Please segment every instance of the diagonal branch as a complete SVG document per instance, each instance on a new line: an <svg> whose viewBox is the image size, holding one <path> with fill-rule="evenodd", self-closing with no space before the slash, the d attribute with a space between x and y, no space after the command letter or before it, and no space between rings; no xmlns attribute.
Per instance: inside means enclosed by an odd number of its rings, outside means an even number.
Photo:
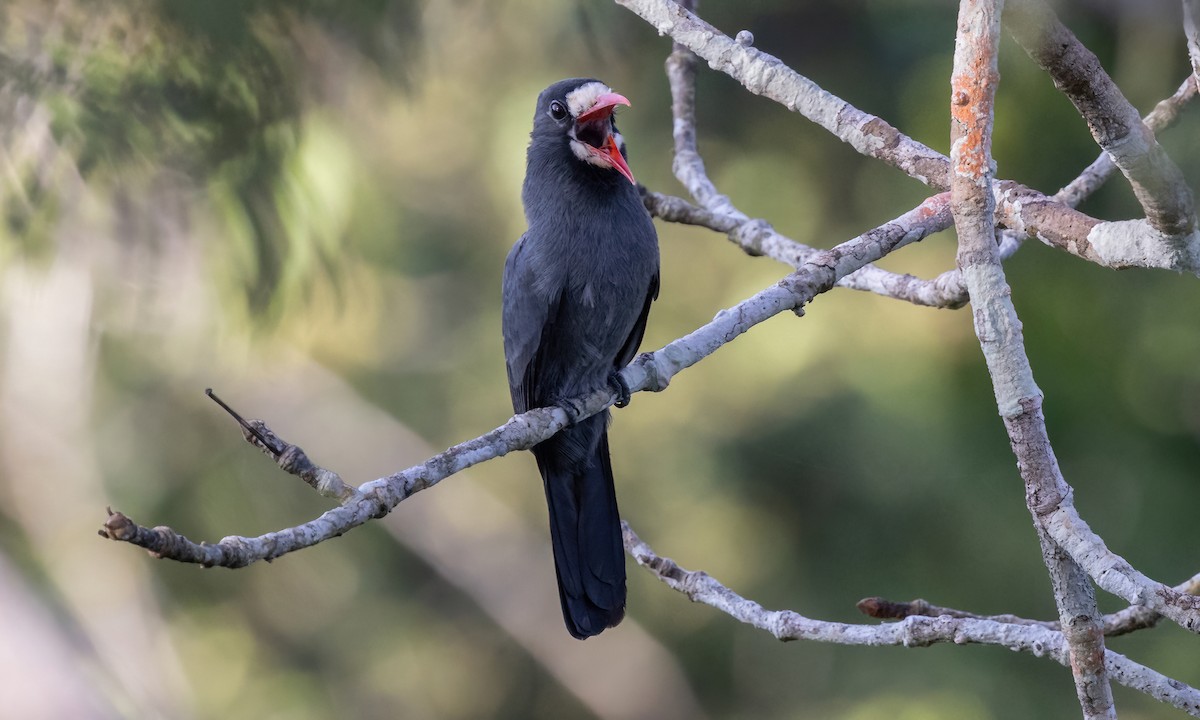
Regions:
<svg viewBox="0 0 1200 720"><path fill-rule="evenodd" d="M750 255L764 255L797 268L816 250L782 236L763 220L750 219L734 207L727 197L718 193L705 172L703 162L694 146L694 54L678 46L667 64L673 94L677 99L673 106L675 112L677 173L694 197L709 199L717 209L700 208L676 197L645 191L644 200L651 214L666 221L702 226L725 234ZM967 304L967 294L960 271L955 267L930 280L887 272L872 264L840 280L837 286L863 290L925 306L957 308ZM1052 199L1073 208L1101 187L1116 169L1109 155L1102 153L1074 180L1054 195ZM1146 126L1158 132L1174 124L1182 109L1197 96L1197 79L1190 75L1172 96L1159 102L1144 119ZM1089 242L1079 243L1077 238L1087 236L1050 231L1040 237L1045 242L1103 264ZM1046 205L1046 198L1033 198L1027 203L1020 204L1021 186L1005 184L1007 191L998 194L1006 217L1020 219L1018 208L1034 211ZM1002 232L1001 259L1009 258L1018 248L1027 235L1012 230ZM1023 228L1035 232L1041 225L1035 212L1030 212L1036 224Z"/></svg>
<svg viewBox="0 0 1200 720"><path fill-rule="evenodd" d="M142 527L121 513L112 513L100 532L104 537L137 545L160 557L212 567L240 568L259 560L268 560L320 543L389 513L403 500L470 466L540 443L567 425L606 409L615 399L612 389L607 387L570 401L571 414L561 407L535 409L515 416L489 433L453 447L407 470L368 482L356 490L343 488L331 479L338 476L308 461L305 453L274 435L260 422L249 423L269 441L268 454L280 458L280 466L317 487L309 478L323 478L330 493L343 498L341 505L304 524L252 538L237 536L227 537L215 544L194 542L169 527ZM890 222L828 250L818 252L797 271L732 308L720 312L711 322L655 352L642 354L621 373L630 391L663 391L675 374L697 363L757 324L787 310L798 312L817 295L830 290L839 279L905 245L920 240L947 222L945 195L937 195ZM247 439L260 448L265 447L255 434L246 433ZM284 462L284 458L304 458L304 462Z"/></svg>
<svg viewBox="0 0 1200 720"><path fill-rule="evenodd" d="M697 148L695 100L695 68L698 57L690 50L677 43L666 62L666 71L671 88L674 144L673 171L677 178L706 212L703 224L726 233L730 239L752 255L766 255L797 268L819 250L783 236L764 220L751 218L739 210L728 197L719 192L709 177ZM869 265L839 281L839 287L863 290L921 305L940 307L960 307L966 303L965 290L923 282L910 275L900 275ZM652 196L647 204L652 213L668 212L681 217L679 206L653 202ZM695 222L702 217L690 212L685 215Z"/></svg>
<svg viewBox="0 0 1200 720"><path fill-rule="evenodd" d="M1117 168L1108 152L1102 151L1095 160L1077 177L1055 194L1055 199L1071 207L1075 207L1101 187ZM1142 120L1149 129L1156 134L1174 124L1183 108L1196 97L1198 82L1196 73L1186 77L1173 95L1159 102Z"/></svg>
<svg viewBox="0 0 1200 720"><path fill-rule="evenodd" d="M707 605L727 614L740 622L765 631L782 641L805 640L843 645L925 647L939 643L994 645L1039 656L1048 656L1063 666L1071 666L1063 633L1035 624L1019 624L975 617L929 617L913 615L895 623L868 625L815 620L789 610L767 610L758 603L743 597L703 571L688 571L669 559L658 555L623 522L623 539L627 551L636 561L669 587L687 596L691 601ZM1200 691L1107 649L1103 656L1103 662L1113 680L1200 718Z"/></svg>
<svg viewBox="0 0 1200 720"><path fill-rule="evenodd" d="M1040 401L1041 393L1034 384L1018 321L996 247L991 147L995 89L999 79L997 64L1002 0L961 0L951 82L951 156L953 167L951 202L959 238L958 261L971 296L977 334L1023 477L1029 489L1027 496L1050 577L1069 654L1078 697L1085 718L1116 718L1105 662L1104 638L1092 584L1083 569L1054 543L1042 525L1033 502L1044 485L1055 479L1055 463L1040 414L1040 403L1022 402L1027 398ZM1025 442L1030 435L1036 435L1036 444Z"/></svg>
<svg viewBox="0 0 1200 720"><path fill-rule="evenodd" d="M1004 222L1014 228L1038 230L1041 238L1075 254L1085 252L1108 267L1149 266L1200 273L1200 232L1182 249L1167 241L1144 221L1099 222L1047 201L1037 192L1005 183L995 191ZM1074 555L1101 587L1135 604L1143 604L1182 626L1200 632L1200 603L1140 574L1121 558L1110 552L1078 516L1070 501L1061 507L1056 504L1069 496L1053 491L1062 480L1056 464L1052 462L1050 476L1059 478L1041 490L1043 498L1037 502L1039 516L1057 512L1063 517L1046 525L1061 544L1073 538L1081 541ZM775 75L777 60L765 54L748 55L743 47L670 0L616 0L679 42L750 88L749 76ZM1018 393L1007 396L1007 406L1029 403L1028 411L1040 418L1041 393L1030 380L1028 384L1034 392L1028 396ZM687 85L683 87L667 62L675 101L681 88L690 94L690 63L682 66L686 72L677 73ZM1194 87L1188 93L1182 89L1166 106L1174 109L1195 94ZM1168 123L1172 113L1156 110L1152 115ZM798 77L803 84L808 81L789 69L777 77ZM937 278L948 286L957 279L950 273ZM836 108L841 101L825 92L821 97L835 101L826 111ZM724 202L713 186L710 193L715 205ZM1045 436L1044 419L1034 422ZM726 61L741 52L739 63ZM694 126L685 124L683 130L694 133ZM1026 218L1024 208L1037 210ZM1028 442L1039 443L1036 432ZM1020 192L1020 196L1009 196L1008 192ZM944 159L949 177L949 159ZM681 115L677 110L677 132ZM695 147L693 139L684 146ZM713 213L721 208L706 208Z"/></svg>
<svg viewBox="0 0 1200 720"><path fill-rule="evenodd" d="M778 235L766 222L747 218L709 181L695 143L693 74L697 55L756 94L771 98L820 125L864 154L883 161L940 190L948 187L950 159L904 135L882 120L857 109L813 83L772 56L750 47L748 33L740 33L738 40L730 38L680 5L668 0L616 0L677 42L666 66L671 83L676 145L675 173L696 200L710 212L729 215L742 224L730 238L752 252L761 252L788 262L787 257L812 249ZM1167 236L1144 221L1100 222L1017 183L997 184L999 221L1012 229L1036 229L1042 241L1109 268L1154 267L1200 274L1200 232L1182 236ZM865 268L860 276L847 279L845 285L924 305L956 308L964 303L961 278L945 274L929 282L872 268ZM1015 243L1005 240L1005 257L1017 248ZM1037 207L1037 217L1030 217L1024 210Z"/></svg>
<svg viewBox="0 0 1200 720"><path fill-rule="evenodd" d="M1191 192L1178 167L1172 162L1134 108L1105 71L1096 56L1081 43L1042 0L1010 0L1005 24L1013 36L1035 62L1051 75L1057 88L1067 96L1085 120L1095 140L1110 156L1129 181L1153 228L1183 243L1196 229L1195 208Z"/></svg>
<svg viewBox="0 0 1200 720"><path fill-rule="evenodd" d="M935 189L944 190L949 186L948 165L945 156L905 135L882 119L864 112L825 90L778 59L750 46L748 32L739 43L672 0L615 0L651 24L663 35L669 35L679 45L695 53L716 69L737 80L751 92L773 100L798 113L827 130L862 154L878 159ZM697 198L703 204L708 204L704 198Z"/></svg>

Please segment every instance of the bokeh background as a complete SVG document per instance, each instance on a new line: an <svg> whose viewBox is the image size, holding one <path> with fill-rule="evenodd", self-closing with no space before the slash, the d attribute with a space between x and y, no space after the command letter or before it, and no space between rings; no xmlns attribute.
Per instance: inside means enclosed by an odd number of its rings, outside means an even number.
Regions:
<svg viewBox="0 0 1200 720"><path fill-rule="evenodd" d="M510 415L499 331L503 256L525 227L518 196L532 105L539 89L565 76L598 76L633 100L620 119L638 179L655 191L682 192L670 173L670 113L663 63L670 41L607 1L475 0L128 0L6 0L0 7L0 655L0 706L6 716L28 718L902 718L909 720L1072 717L1079 713L1069 672L1049 661L985 646L863 649L776 641L669 590L630 563L628 620L586 644L571 640L559 621L540 480L527 453L486 463L404 503L389 519L301 553L234 572L174 564L96 537L108 504L147 525L168 524L197 540L261 533L311 519L329 504L243 442L233 423L202 394L208 386L355 483L395 471L500 424ZM776 317L617 415L611 440L622 513L655 549L767 605L830 620L861 621L853 606L860 597L919 598L981 612L1054 617L1052 597L967 311L934 310L842 290L819 297L803 318ZM1032 242L1007 264L1057 454L1084 516L1112 547L1152 577L1174 584L1196 572L1200 483L1200 282L1161 271L1108 272ZM701 147L716 184L746 211L809 245L828 247L910 209L929 191L896 171L863 158L819 129L702 66L698 82ZM730 35L741 29L825 88L946 152L955 4L925 0L707 2L701 12ZM1053 193L1096 156L1083 121L1007 38L995 125L999 174ZM664 275L643 348L657 349L787 272L707 231L659 224ZM1187 72L1178 3L1066 2L1059 10L1142 111L1173 92ZM1168 624L1109 642L1111 647L1193 685L1200 683L1200 644ZM930 277L954 265L954 235L946 232L885 260L884 267ZM1193 108L1161 140L1200 188L1200 112ZM1138 216L1126 184L1118 177L1083 208L1106 220ZM1168 718L1178 713L1116 686L1123 718Z"/></svg>

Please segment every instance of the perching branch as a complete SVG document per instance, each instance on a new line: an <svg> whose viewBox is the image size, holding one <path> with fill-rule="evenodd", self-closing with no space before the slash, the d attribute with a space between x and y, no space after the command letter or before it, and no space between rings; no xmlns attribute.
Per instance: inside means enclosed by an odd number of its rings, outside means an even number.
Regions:
<svg viewBox="0 0 1200 720"><path fill-rule="evenodd" d="M252 538L231 535L214 544L194 542L169 527L144 528L119 512L111 513L100 534L147 549L155 556L212 567L241 567L260 560L267 560L323 542L388 513L407 498L468 467L540 443L570 423L580 421L610 406L616 400L611 388L606 387L564 403L573 407L570 415L561 407L535 409L515 416L492 432L455 446L407 470L363 484L357 489L336 490L343 504L302 525ZM787 310L800 312L805 304L834 286L837 280L896 249L926 237L947 222L945 196L934 196L899 218L812 257L801 269L739 304L718 314L712 322L652 353L644 353L621 372L631 392L664 390L674 375L700 361L757 324ZM301 449L278 438L263 424L255 421L248 423L268 439L270 453L288 473L326 479L328 488L336 488L336 475L309 462ZM247 439L260 448L263 442L247 431Z"/></svg>
<svg viewBox="0 0 1200 720"><path fill-rule="evenodd" d="M656 352L642 354L621 373L630 391L664 391L673 377L771 316L790 310L802 315L805 304L835 286L856 288L924 305L959 307L970 293L977 333L1022 478L1059 611L1058 624L1007 616L981 617L917 602L900 604L874 599L862 605L875 617L904 617L900 622L874 626L816 621L790 611L768 611L701 572L688 572L652 551L623 525L628 552L672 588L784 640L805 639L846 644L924 646L939 642L993 644L1049 657L1072 668L1085 718L1114 718L1110 678L1200 717L1200 692L1106 649L1103 636L1152 626L1161 616L1200 633L1200 575L1173 589L1152 580L1112 553L1079 516L1050 446L1042 406L1001 264L1027 234L1105 267L1159 267L1200 273L1200 242L1190 190L1152 135L1196 95L1200 72L1195 0L1182 0L1194 74L1142 122L1092 56L1039 0L1012 0L1013 33L1076 105L1106 153L1054 197L993 176L990 144L1001 0L962 0L952 82L953 149L949 159L829 93L773 57L755 49L748 31L732 39L669 0L617 0L679 43L667 62L675 121L675 174L698 204L649 191L644 196L648 209L663 220L701 225L726 234L749 253L769 255L796 268L793 273ZM693 51L755 93L773 99L812 120L869 157L877 158L941 192L897 219L825 251L782 237L768 223L745 216L709 179L696 144ZM353 487L309 460L303 450L278 438L262 422L239 420L247 440L340 506L302 525L256 537L227 537L215 544L193 542L169 527L143 528L120 513L112 513L100 534L145 548L158 557L210 566L241 567L320 543L388 513L408 497L468 467L539 443L568 425L603 410L615 401L611 388L603 388L558 406L521 413L487 434L455 446L409 469ZM953 224L959 232L958 268L929 281L891 273L869 264L904 246ZM1104 222L1071 209L1116 168L1123 170L1148 215L1146 221ZM1098 612L1091 580L1133 605L1106 618ZM1045 35L1031 30L1037 22L1050 28ZM997 242L997 224L1010 228Z"/></svg>

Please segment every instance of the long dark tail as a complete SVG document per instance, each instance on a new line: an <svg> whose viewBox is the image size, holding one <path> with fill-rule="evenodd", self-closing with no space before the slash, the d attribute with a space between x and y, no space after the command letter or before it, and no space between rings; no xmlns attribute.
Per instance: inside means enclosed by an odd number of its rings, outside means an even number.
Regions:
<svg viewBox="0 0 1200 720"><path fill-rule="evenodd" d="M546 490L554 559L564 619L569 632L578 639L585 639L619 623L623 618L626 599L626 579L620 525L606 434L607 412L587 419L534 448Z"/></svg>

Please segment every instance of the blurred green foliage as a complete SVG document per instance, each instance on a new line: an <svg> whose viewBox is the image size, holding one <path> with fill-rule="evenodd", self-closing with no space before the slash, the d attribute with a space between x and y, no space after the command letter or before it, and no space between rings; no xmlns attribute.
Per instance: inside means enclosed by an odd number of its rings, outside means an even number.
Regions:
<svg viewBox="0 0 1200 720"><path fill-rule="evenodd" d="M621 119L638 179L654 190L679 192L670 172L670 110L662 64L670 42L611 2L143 0L118 4L13 0L0 7L0 139L5 150L0 262L7 272L74 261L88 267L88 396L79 398L104 497L142 522L169 524L198 539L266 532L317 516L328 504L263 462L199 394L205 385L265 385L316 418L303 387L280 386L271 369L294 353L315 359L352 385L363 403L383 410L439 448L479 435L510 415L499 338L499 278L505 252L525 227L518 199L530 113L538 90L563 76L596 75L634 100ZM612 444L623 514L653 547L763 603L826 619L860 622L853 605L861 596L914 597L985 613L1054 616L1052 597L967 311L937 311L840 290L816 299L804 319L777 317L615 416ZM221 574L142 560L195 693L187 710L199 717L574 717L588 713L552 674L414 550L371 527L274 564ZM1032 242L1006 265L1058 456L1084 516L1112 547L1154 578L1174 583L1196 572L1193 554L1200 460L1200 284L1165 272L1104 271ZM692 604L631 567L629 615L669 648L705 710L714 718L1057 718L1078 713L1069 672L1048 661L991 648L869 649L777 642L718 613ZM700 145L715 183L743 209L803 242L826 248L912 208L929 190L854 151L795 115L703 67L698 80ZM760 48L933 148L948 151L947 100L955 18L950 4L929 1L754 2L704 4L701 14L729 34L749 28ZM1006 39L995 123L999 174L1053 193L1097 154L1083 123L1043 74ZM660 225L664 282L644 346L656 349L787 272L702 230ZM1142 110L1172 93L1188 71L1177 21L1131 3L1063 9L1063 15ZM0 541L28 580L66 616L69 593L18 511L0 515ZM534 467L525 457L483 465L472 474L540 534L546 515ZM1112 641L1112 648L1197 685L1195 637L1165 626ZM884 267L929 277L954 265L952 233L887 258ZM1161 140L1195 186L1200 178L1200 114L1193 108ZM1107 220L1138 215L1127 185L1117 177L1083 208ZM1122 717L1173 717L1164 706L1117 688ZM102 504L83 508L79 536L90 535ZM292 438L322 461L322 437ZM24 482L10 457L5 485ZM498 557L495 582L514 582Z"/></svg>

